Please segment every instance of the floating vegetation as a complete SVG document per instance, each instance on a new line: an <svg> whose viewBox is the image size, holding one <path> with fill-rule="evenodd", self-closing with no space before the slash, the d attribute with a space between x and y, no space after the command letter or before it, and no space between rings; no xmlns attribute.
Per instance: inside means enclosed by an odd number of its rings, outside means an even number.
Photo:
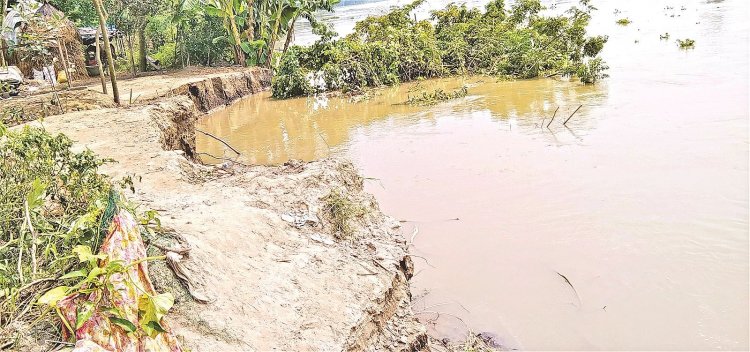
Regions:
<svg viewBox="0 0 750 352"><path fill-rule="evenodd" d="M510 78L533 78L559 75L574 76L585 66L602 68L606 65L588 65L589 61L595 60L608 38L604 36L587 37L586 32L594 8L582 0L582 8L573 7L560 16L546 16L541 13L544 8L538 0L519 1L507 9L503 0L492 0L484 10L471 9L464 5L451 4L443 9L431 12L431 20L416 20L410 13L425 0L418 0L381 16L371 16L355 25L354 32L340 39L333 39L335 34L324 28L317 27L313 29L322 38L308 47L293 46L282 57L272 84L274 98L285 98L336 90L347 92L429 78L460 74L481 74Z"/></svg>
<svg viewBox="0 0 750 352"><path fill-rule="evenodd" d="M629 19L627 18L623 18L618 20L617 19L616 23L622 26L626 26L632 23L633 22Z"/></svg>
<svg viewBox="0 0 750 352"><path fill-rule="evenodd" d="M685 39L677 39L677 42L680 48L683 49L693 49L695 46L695 40L687 38Z"/></svg>
<svg viewBox="0 0 750 352"><path fill-rule="evenodd" d="M446 92L442 89L436 89L430 92L422 92L422 94L417 96L413 96L409 95L408 99L405 103L411 105L425 106L434 105L441 102L454 99L463 98L468 94L468 90L466 86L463 86L462 88L455 90L451 92Z"/></svg>

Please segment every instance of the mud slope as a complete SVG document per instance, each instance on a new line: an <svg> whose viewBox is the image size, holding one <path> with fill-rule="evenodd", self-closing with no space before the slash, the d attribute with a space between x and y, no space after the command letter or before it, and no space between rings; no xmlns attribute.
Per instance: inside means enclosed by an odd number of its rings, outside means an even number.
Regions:
<svg viewBox="0 0 750 352"><path fill-rule="evenodd" d="M174 96L127 109L109 109L71 113L46 119L43 124L49 131L65 133L77 142L77 148L89 148L102 156L119 161L103 168L114 180L131 174L143 177L129 199L160 212L162 225L173 229L187 239L193 248L187 266L197 283L197 290L214 300L206 305L196 303L177 292L179 300L170 317L186 346L194 351L311 350L419 350L425 348L426 334L411 314L408 280L412 272L405 241L397 232L398 223L380 212L373 198L363 191L361 178L349 162L331 159L308 163L292 163L277 167L235 167L225 170L197 165L190 161L194 145L194 123L201 113L268 86L268 72L249 70L189 84L174 90ZM333 190L338 190L350 200L365 207L365 215L353 221L355 233L350 239L341 240L336 237L323 200ZM290 212L315 214L321 222L297 227L283 220L281 215ZM179 292L179 287L165 286Z"/></svg>

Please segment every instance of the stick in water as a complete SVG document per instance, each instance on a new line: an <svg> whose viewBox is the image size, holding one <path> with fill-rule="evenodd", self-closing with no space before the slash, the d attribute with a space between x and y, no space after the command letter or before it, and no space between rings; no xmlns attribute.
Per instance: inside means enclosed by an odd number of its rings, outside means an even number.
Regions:
<svg viewBox="0 0 750 352"><path fill-rule="evenodd" d="M220 142L236 153L237 155L241 155L241 153L236 149L223 140L207 132L200 130L196 128L195 131L199 132Z"/></svg>
<svg viewBox="0 0 750 352"><path fill-rule="evenodd" d="M568 124L567 123L573 116L582 106L583 105L579 105L579 106L569 117L563 124L564 125Z"/></svg>
<svg viewBox="0 0 750 352"><path fill-rule="evenodd" d="M553 115L552 118L548 124L547 123L547 128L549 128L549 127L554 120L555 117L557 112L558 112L559 108L559 106L558 106Z"/></svg>

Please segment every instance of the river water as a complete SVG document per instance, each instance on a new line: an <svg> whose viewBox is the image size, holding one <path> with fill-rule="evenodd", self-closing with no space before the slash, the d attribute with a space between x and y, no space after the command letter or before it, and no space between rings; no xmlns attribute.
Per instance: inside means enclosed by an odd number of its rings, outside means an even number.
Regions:
<svg viewBox="0 0 750 352"><path fill-rule="evenodd" d="M602 54L610 67L609 78L593 87L555 79L499 82L487 77L450 78L403 85L379 91L359 103L344 98L273 100L268 93L250 97L201 121L201 127L228 140L254 163L277 164L290 159L314 160L333 154L350 157L368 179L367 190L376 196L384 212L402 220L407 238L418 228L413 247L418 274L414 278L415 309L436 335L458 337L467 329L491 332L508 348L527 349L685 350L748 349L749 310L748 159L748 5L746 1L596 1L591 33L611 36ZM345 3L325 18L344 34L364 15L386 11L395 1ZM469 96L430 107L397 104L425 89L455 89L467 84ZM214 154L224 154L221 144L199 137L199 149ZM695 50L679 50L676 38L695 38ZM627 27L616 25L614 21L625 16L634 22ZM584 105L564 127L561 123L580 105ZM299 43L313 40L300 29ZM545 126L558 106L560 110L549 128ZM427 7L438 8L447 2L432 1ZM664 31L671 34L669 41L658 38ZM571 3L559 2L558 9Z"/></svg>

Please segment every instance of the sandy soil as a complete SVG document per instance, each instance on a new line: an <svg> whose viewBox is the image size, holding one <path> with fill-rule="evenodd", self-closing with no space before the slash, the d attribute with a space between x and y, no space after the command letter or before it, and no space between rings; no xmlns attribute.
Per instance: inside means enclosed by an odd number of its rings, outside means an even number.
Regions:
<svg viewBox="0 0 750 352"><path fill-rule="evenodd" d="M27 86L23 86L22 93L16 97L0 100L0 111L4 112L10 109L23 109L23 118L17 119L7 119L6 124L12 125L49 116L59 115L63 113L117 107L112 97L111 86L107 76L107 84L108 94L103 94L99 77L92 77L85 80L72 82L70 89L65 83L57 86L57 97L49 86L33 91L29 91ZM225 67L217 68L191 67L182 70L146 73L134 78L128 74L123 74L118 81L121 104L124 107L147 104L159 98L183 93L175 90L189 85L233 74L245 72L246 69L239 67Z"/></svg>
<svg viewBox="0 0 750 352"><path fill-rule="evenodd" d="M157 285L176 294L178 302L169 316L184 345L193 351L318 350L422 350L427 340L424 327L418 323L411 312L408 279L412 273L411 262L406 252L407 244L398 231L399 223L380 212L374 199L363 191L361 178L349 162L331 159L308 163L290 163L279 167L235 166L223 169L198 165L189 160L194 147L194 123L200 115L200 102L226 100L268 84L264 72L231 70L204 76L201 84L185 74L125 82L121 86L145 97L156 97L167 87L176 92L189 92L192 96L180 94L139 106L76 112L48 118L43 122L46 129L67 134L76 142L76 148L89 148L101 156L118 160L102 169L114 179L134 175L136 192L127 196L143 208L159 210L162 224L183 236L193 249L184 267L196 281L196 290L211 299L211 303L201 304L192 300L178 284L156 265L153 275ZM339 239L330 220L323 199L333 190L339 190L347 199L366 208L365 215L353 219L354 236L347 240ZM297 227L281 218L288 213L313 215L320 221ZM177 89L180 82L193 88Z"/></svg>

